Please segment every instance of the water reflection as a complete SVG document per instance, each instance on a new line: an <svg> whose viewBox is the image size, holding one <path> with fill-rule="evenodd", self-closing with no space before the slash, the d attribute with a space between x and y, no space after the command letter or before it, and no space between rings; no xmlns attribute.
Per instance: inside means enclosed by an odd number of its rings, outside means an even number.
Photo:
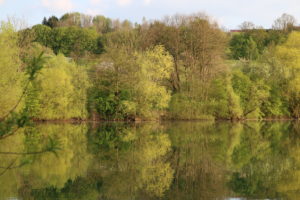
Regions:
<svg viewBox="0 0 300 200"><path fill-rule="evenodd" d="M126 124L122 123L105 123L96 127L86 124L41 124L22 130L18 133L0 141L0 199L18 198L23 199L80 199L84 200L105 199L198 199L208 200L247 199L300 199L300 125L296 122L250 122L246 123L184 122L168 122L160 124L156 123ZM6 154L2 152L23 152L23 154ZM51 148L56 148L56 151L50 151Z"/></svg>

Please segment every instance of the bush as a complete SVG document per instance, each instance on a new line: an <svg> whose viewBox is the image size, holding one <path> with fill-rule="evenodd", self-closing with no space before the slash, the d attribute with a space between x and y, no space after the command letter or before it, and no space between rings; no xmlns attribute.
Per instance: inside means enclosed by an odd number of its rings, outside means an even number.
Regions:
<svg viewBox="0 0 300 200"><path fill-rule="evenodd" d="M171 119L187 120L191 120L214 119L214 118L211 113L213 109L212 109L214 106L214 102L198 102L187 97L186 95L178 93L178 94L173 95L171 99L168 111L166 118Z"/></svg>

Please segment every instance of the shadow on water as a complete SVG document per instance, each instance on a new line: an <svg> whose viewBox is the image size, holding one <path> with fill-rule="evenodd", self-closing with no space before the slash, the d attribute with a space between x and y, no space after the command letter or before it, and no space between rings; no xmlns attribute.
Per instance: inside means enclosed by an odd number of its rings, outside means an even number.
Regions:
<svg viewBox="0 0 300 200"><path fill-rule="evenodd" d="M296 122L254 122L240 123L218 122L165 122L163 123L145 123L135 124L113 123L103 123L96 127L88 124L40 124L21 130L16 134L0 140L0 199L16 198L25 200L38 199L45 200L64 199L81 200L154 199L187 199L214 200L245 199L300 199L300 124Z"/></svg>

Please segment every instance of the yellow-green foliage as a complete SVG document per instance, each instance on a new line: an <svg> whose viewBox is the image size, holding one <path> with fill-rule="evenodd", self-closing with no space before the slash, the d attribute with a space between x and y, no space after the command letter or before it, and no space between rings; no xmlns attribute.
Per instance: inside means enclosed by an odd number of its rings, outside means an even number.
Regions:
<svg viewBox="0 0 300 200"><path fill-rule="evenodd" d="M82 67L78 66L73 62L68 60L67 58L62 55L52 56L48 61L43 70L42 68L41 74L38 78L39 92L39 97L40 105L38 118L43 119L57 119L86 118L87 114L86 107L86 91L89 85L88 79L86 71Z"/></svg>
<svg viewBox="0 0 300 200"><path fill-rule="evenodd" d="M17 34L14 30L12 24L8 23L1 22L0 27L0 87L0 118L4 115L15 106L20 97L22 93L22 82L24 75L21 70L21 62L19 58L19 49L17 45Z"/></svg>
<svg viewBox="0 0 300 200"><path fill-rule="evenodd" d="M238 119L240 118L242 114L242 110L240 106L240 99L239 97L234 91L231 84L227 86L226 89L228 97L227 98L228 110L229 118L234 119Z"/></svg>
<svg viewBox="0 0 300 200"><path fill-rule="evenodd" d="M280 62L283 67L283 71L285 72L286 77L288 80L287 97L288 95L290 109L293 116L299 118L300 116L300 71L299 73L300 67L300 33L298 32L292 32L289 36L287 42L282 45L277 47L276 51L275 53Z"/></svg>
<svg viewBox="0 0 300 200"><path fill-rule="evenodd" d="M211 92L212 100L215 104L213 109L215 117L221 119L237 119L241 118L242 114L242 109L240 105L240 98L235 92L232 87L231 79L228 75L224 75L215 80L212 84L211 88Z"/></svg>
<svg viewBox="0 0 300 200"><path fill-rule="evenodd" d="M46 185L56 186L58 188L62 188L67 180L73 180L77 177L86 173L91 156L87 151L87 143L85 135L87 128L85 125L73 125L69 124L59 125L50 124L48 125L40 125L34 128L32 132L28 132L32 134L25 142L27 152L34 152L44 148L50 137L59 143L59 148L62 148L58 152L58 156L56 156L52 153L46 153L41 156L36 157L34 161L31 165L27 165L26 171L30 174L34 174L38 178L33 181L33 185L37 188ZM31 148L37 148L35 149L29 149Z"/></svg>
<svg viewBox="0 0 300 200"><path fill-rule="evenodd" d="M140 150L137 154L137 159L140 160L139 165L140 163L141 182L144 186L147 192L151 194L155 194L155 196L162 196L165 191L170 187L171 182L173 178L173 171L169 163L163 161L163 157L170 151L171 145L168 135L162 133L158 134L148 135L144 134L143 136L145 136L145 140L142 140L140 144Z"/></svg>
<svg viewBox="0 0 300 200"><path fill-rule="evenodd" d="M117 159L118 164L118 168L123 170L118 170L118 173L113 176L109 176L109 189L103 189L109 192L107 195L111 199L130 199L123 196L131 195L141 189L153 197L162 197L166 191L170 188L173 178L174 171L171 166L171 163L167 160L168 154L171 150L171 142L167 134L159 132L153 132L155 127L149 124L148 124L137 129L128 129L122 136L122 132L118 132L122 137L122 141L130 143L130 144L125 151L120 150L114 159ZM107 158L101 162L104 166L111 163L107 163ZM116 151L112 148L110 154ZM104 154L103 149L100 154ZM115 172L111 169L110 172Z"/></svg>
<svg viewBox="0 0 300 200"><path fill-rule="evenodd" d="M292 32L289 36L287 41L282 45L276 47L275 55L276 57L280 62L283 68L283 72L285 72L285 76L289 77L295 70L299 70L300 68L300 33L298 32Z"/></svg>
<svg viewBox="0 0 300 200"><path fill-rule="evenodd" d="M298 75L297 77L289 82L288 93L290 106L292 110L291 111L293 116L299 118L300 118L300 76Z"/></svg>
<svg viewBox="0 0 300 200"><path fill-rule="evenodd" d="M171 96L170 92L163 85L163 81L168 78L169 78L172 70L173 63L173 59L165 49L161 46L156 46L154 49L146 51L145 53L137 53L137 63L139 67L138 71L136 72L137 82L134 87L135 97L137 104L137 113L145 117L149 117L152 115L151 111L158 111L168 107Z"/></svg>
<svg viewBox="0 0 300 200"><path fill-rule="evenodd" d="M25 129L21 129L18 133L4 139L0 140L0 152L39 152L44 150L48 145L50 138L59 144L58 156L51 152L47 152L39 154L31 154L20 156L5 155L1 154L0 159L1 167L10 165L13 159L14 163L14 166L22 166L20 167L16 167L12 170L7 170L6 173L2 174L0 184L0 197L13 196L20 194L20 188L24 179L29 178L31 186L36 189L40 189L46 187L50 187L62 188L68 180L74 180L79 176L83 176L85 175L92 157L87 151L87 139L85 135L88 126L82 125L77 125L65 124L61 125L49 124L45 124L34 127L29 127Z"/></svg>
<svg viewBox="0 0 300 200"><path fill-rule="evenodd" d="M123 48L111 48L107 49L107 53L102 57L103 61L96 69L96 80L94 84L95 106L102 119L131 119L137 117L144 119L156 119L164 109L168 107L171 96L170 92L168 91L165 83L170 77L171 72L173 68L173 59L167 51L161 46L157 46L146 51L140 51L130 52Z"/></svg>
<svg viewBox="0 0 300 200"><path fill-rule="evenodd" d="M214 119L213 115L210 114L210 112L213 108L212 102L202 102L194 100L193 100L186 95L182 93L183 94L179 93L173 95L170 102L169 111L167 117L167 118L171 119L192 120L201 120L203 119L208 120L212 120Z"/></svg>

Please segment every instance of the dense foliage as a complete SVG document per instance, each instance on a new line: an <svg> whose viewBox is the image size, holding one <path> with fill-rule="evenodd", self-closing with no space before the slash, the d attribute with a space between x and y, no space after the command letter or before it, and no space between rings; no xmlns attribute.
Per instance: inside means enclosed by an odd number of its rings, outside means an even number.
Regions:
<svg viewBox="0 0 300 200"><path fill-rule="evenodd" d="M26 97L18 105L17 110L26 104L32 118L41 120L94 119L114 120L192 119L227 119L234 120L250 118L300 118L300 74L299 51L300 35L295 24L294 18L285 14L276 20L273 29L264 29L244 21L239 32L224 32L217 24L204 14L186 16L176 15L160 21L145 21L141 24L133 24L129 21L112 20L103 16L92 17L81 13L68 13L59 18L55 17L45 18L42 23L27 29L15 31L10 23L2 23L0 37L1 52L0 67L1 72L0 83L0 116L5 114L18 100L20 96ZM26 62L40 53L44 51L47 59L43 68L30 83L26 86ZM21 94L25 85L29 92L26 96Z"/></svg>
<svg viewBox="0 0 300 200"><path fill-rule="evenodd" d="M4 116L17 102L22 93L22 86L24 79L24 74L21 70L21 61L18 56L19 52L19 48L17 44L17 35L14 30L11 24L1 23L0 32L0 44L1 48L0 55L0 89L1 93L0 98L0 116Z"/></svg>

